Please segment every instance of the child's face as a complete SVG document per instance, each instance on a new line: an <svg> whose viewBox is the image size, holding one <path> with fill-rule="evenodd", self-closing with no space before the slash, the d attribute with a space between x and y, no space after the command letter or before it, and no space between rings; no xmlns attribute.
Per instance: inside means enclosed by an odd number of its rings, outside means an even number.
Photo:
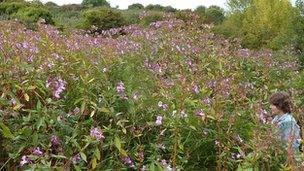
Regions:
<svg viewBox="0 0 304 171"><path fill-rule="evenodd" d="M276 106L271 104L270 106L272 115L274 115L281 114L281 110L279 110Z"/></svg>

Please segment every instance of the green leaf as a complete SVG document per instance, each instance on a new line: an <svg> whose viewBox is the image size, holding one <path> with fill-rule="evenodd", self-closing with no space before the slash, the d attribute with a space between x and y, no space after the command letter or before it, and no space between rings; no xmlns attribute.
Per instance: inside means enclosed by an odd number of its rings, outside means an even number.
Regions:
<svg viewBox="0 0 304 171"><path fill-rule="evenodd" d="M62 155L53 155L53 154L50 156L55 158L62 159L67 159L67 157Z"/></svg>
<svg viewBox="0 0 304 171"><path fill-rule="evenodd" d="M98 161L99 159L100 161L100 152L98 148L97 148L94 153L94 154Z"/></svg>
<svg viewBox="0 0 304 171"><path fill-rule="evenodd" d="M45 120L44 122L44 117L40 118L39 119L37 125L37 130L39 130L42 125L43 127Z"/></svg>
<svg viewBox="0 0 304 171"><path fill-rule="evenodd" d="M37 133L36 132L33 136L33 145L36 146L38 145L38 139L39 137Z"/></svg>
<svg viewBox="0 0 304 171"><path fill-rule="evenodd" d="M115 137L114 143L116 147L120 152L121 149L121 140L117 137Z"/></svg>
<svg viewBox="0 0 304 171"><path fill-rule="evenodd" d="M80 167L76 165L74 165L75 170L77 171L81 171Z"/></svg>
<svg viewBox="0 0 304 171"><path fill-rule="evenodd" d="M41 110L41 106L42 106L40 101L38 100L36 107L37 111L40 111Z"/></svg>
<svg viewBox="0 0 304 171"><path fill-rule="evenodd" d="M108 113L110 112L107 108L103 107L100 109L101 112Z"/></svg>
<svg viewBox="0 0 304 171"><path fill-rule="evenodd" d="M83 100L81 107L81 113L82 115L84 111L86 106L86 102L84 101Z"/></svg>
<svg viewBox="0 0 304 171"><path fill-rule="evenodd" d="M149 171L155 171L156 170L155 167L154 163L151 163L149 167Z"/></svg>
<svg viewBox="0 0 304 171"><path fill-rule="evenodd" d="M80 152L81 158L86 162L87 162L87 158L85 154L82 152Z"/></svg>
<svg viewBox="0 0 304 171"><path fill-rule="evenodd" d="M7 138L13 139L14 137L14 136L11 132L9 128L2 122L0 122L1 131L4 137Z"/></svg>
<svg viewBox="0 0 304 171"><path fill-rule="evenodd" d="M95 157L92 159L92 169L95 169L97 165L97 161Z"/></svg>

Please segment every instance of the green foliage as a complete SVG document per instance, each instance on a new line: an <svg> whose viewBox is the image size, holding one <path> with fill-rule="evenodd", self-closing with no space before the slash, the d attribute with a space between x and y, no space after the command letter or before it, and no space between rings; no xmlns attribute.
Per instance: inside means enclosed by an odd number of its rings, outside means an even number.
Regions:
<svg viewBox="0 0 304 171"><path fill-rule="evenodd" d="M227 4L229 8L229 9L232 13L239 12L244 12L251 4L253 0L227 0Z"/></svg>
<svg viewBox="0 0 304 171"><path fill-rule="evenodd" d="M147 10L156 11L164 11L165 9L165 7L161 5L157 4L154 5L152 4L148 5L144 8Z"/></svg>
<svg viewBox="0 0 304 171"><path fill-rule="evenodd" d="M162 12L156 11L149 11L147 15L142 18L140 23L145 26L147 26L151 24L152 22L161 21L164 19L163 14Z"/></svg>
<svg viewBox="0 0 304 171"><path fill-rule="evenodd" d="M243 29L243 35L249 35L251 34L256 36L259 40L258 44L254 44L257 46L264 45L273 49L280 49L287 44L291 42L294 36L292 28L292 23L294 19L294 14L292 6L288 0L277 1L271 0L254 0L253 5L249 7L245 14ZM275 13L272 11L278 11ZM248 44L244 44L245 46Z"/></svg>
<svg viewBox="0 0 304 171"><path fill-rule="evenodd" d="M210 6L207 10L206 8L205 15L205 21L206 23L210 23L219 24L223 22L225 18L224 11L223 9L217 6Z"/></svg>
<svg viewBox="0 0 304 171"><path fill-rule="evenodd" d="M139 3L134 3L136 4L132 4L128 6L128 10L137 10L144 9L144 6L143 5Z"/></svg>
<svg viewBox="0 0 304 171"><path fill-rule="evenodd" d="M17 13L18 11L19 10L28 6L26 3L20 2L3 2L5 3L1 3L0 6L0 15L6 14L7 15L11 15Z"/></svg>
<svg viewBox="0 0 304 171"><path fill-rule="evenodd" d="M16 13L13 17L19 19L24 22L27 23L35 23L40 19L44 19L46 24L54 24L54 22L52 18L52 15L49 10L48 10L44 8L38 7L34 7L30 6L30 7L23 8Z"/></svg>
<svg viewBox="0 0 304 171"><path fill-rule="evenodd" d="M108 0L83 0L82 3L83 6L90 7L99 7L101 6L110 7L110 4L106 1Z"/></svg>
<svg viewBox="0 0 304 171"><path fill-rule="evenodd" d="M44 4L46 5L44 6L49 7L59 7L56 3L52 2L48 2Z"/></svg>
<svg viewBox="0 0 304 171"><path fill-rule="evenodd" d="M289 1L287 0L278 1L274 0L253 0L248 6L249 1L232 1L235 2L243 2L238 6L242 9L237 8L238 5L232 6L237 10L232 11L219 30L223 33L227 35L232 35L238 37L242 39L242 46L249 48L256 48L265 47L270 48L276 50L281 49L287 45L292 43L295 37L295 34L293 30L293 22L295 19L295 12Z"/></svg>
<svg viewBox="0 0 304 171"><path fill-rule="evenodd" d="M81 14L80 10L66 10L60 7L48 8L54 14L53 19L57 24L71 26L77 22L77 18L82 14L84 27L89 30L93 24L100 29L120 27L127 19L129 23L138 22L135 18L140 14L142 24L147 25L154 21L163 20L157 27L129 27L123 28L127 35L115 37L107 37L85 34L81 31L61 32L51 25L38 25L37 31L29 31L19 22L0 22L0 106L0 170L13 170L17 168L21 170L140 170L144 167L149 170L170 170L169 165L177 170L281 170L288 166L285 153L271 125L260 122L262 109L268 109L268 96L275 91L294 91L293 99L299 106L304 104L303 92L304 78L303 71L297 72L297 61L294 57L265 50L256 51L243 49L237 41L226 39L213 33L212 28L201 24L196 12L189 10L179 11L170 18L160 11L150 11L143 13L139 10L120 11L106 8L97 8L89 9ZM231 13L225 24L231 26L222 31L228 34L246 37L250 46L255 47L267 36L252 31L231 33L230 29L237 30L250 29L243 25L256 21L259 29L270 21L265 19L256 11L265 23L254 18L249 10L243 13ZM216 7L211 7L209 22L220 22L218 13L211 11L221 11ZM31 6L17 11L17 15L37 17L26 13L30 8L42 10L44 8ZM273 38L274 45L287 37L282 36ZM31 160L22 166L20 162L26 162L24 156ZM36 147L41 148L42 154L35 152ZM270 6L258 6L264 11ZM158 117L162 115L162 124L158 123ZM53 136L57 136L59 141L55 143ZM162 159L167 161L168 165L163 165ZM98 135L92 128L99 129ZM297 28L300 34L301 23ZM271 27L279 25L270 23ZM130 161L123 158L130 157Z"/></svg>
<svg viewBox="0 0 304 171"><path fill-rule="evenodd" d="M298 0L297 2L296 0L296 9L297 15L293 23L293 28L295 32L296 36L295 41L295 49L294 49L297 55L298 55L299 61L302 67L303 70L304 68L304 31L304 3L302 0Z"/></svg>
<svg viewBox="0 0 304 171"><path fill-rule="evenodd" d="M195 9L195 13L196 12L201 15L204 16L205 16L206 10L207 8L204 6L199 6Z"/></svg>
<svg viewBox="0 0 304 171"><path fill-rule="evenodd" d="M140 14L140 10L124 10L122 11L121 12L123 17L124 17L126 25L137 24L141 23L140 22L139 16Z"/></svg>
<svg viewBox="0 0 304 171"><path fill-rule="evenodd" d="M99 30L103 30L118 27L123 26L125 23L125 21L121 13L117 11L107 8L99 8L95 9L91 9L83 12L82 15L83 18L82 25L81 27L85 29L89 29L93 26L97 27Z"/></svg>
<svg viewBox="0 0 304 171"><path fill-rule="evenodd" d="M184 21L185 22L193 21L193 16L190 14L194 14L190 11L192 10L180 10L174 13L174 14L176 18Z"/></svg>
<svg viewBox="0 0 304 171"><path fill-rule="evenodd" d="M67 5L63 5L59 8L62 10L66 12L75 11L80 11L85 8L83 7L85 6L83 6L79 4L71 4Z"/></svg>

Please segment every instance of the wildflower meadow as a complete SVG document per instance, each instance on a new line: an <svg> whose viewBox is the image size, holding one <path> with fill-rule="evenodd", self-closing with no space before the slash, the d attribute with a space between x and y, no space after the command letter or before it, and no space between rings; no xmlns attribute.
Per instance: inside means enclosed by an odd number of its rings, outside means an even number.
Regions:
<svg viewBox="0 0 304 171"><path fill-rule="evenodd" d="M28 29L24 24L17 21L0 21L0 170L136 170L140 171L207 170L260 170L301 169L301 165L290 164L285 151L273 134L270 117L268 99L270 94L277 91L285 91L290 93L294 102L293 113L302 123L304 73L300 68L299 62L292 52L284 51L275 51L265 48L253 50L243 48L238 38L226 38L214 32L214 25L195 22L198 17L194 12L187 12L188 21L184 21L169 13L164 13L164 20L153 22L147 26L135 24L104 30L99 34L91 34L83 30L75 29L63 32L54 26L39 22L36 29Z"/></svg>

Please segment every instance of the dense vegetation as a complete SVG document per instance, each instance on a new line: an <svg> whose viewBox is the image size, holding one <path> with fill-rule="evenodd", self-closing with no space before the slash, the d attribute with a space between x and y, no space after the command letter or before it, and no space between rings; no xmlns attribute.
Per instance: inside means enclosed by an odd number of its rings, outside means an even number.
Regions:
<svg viewBox="0 0 304 171"><path fill-rule="evenodd" d="M303 126L304 84L303 58L304 38L303 1L297 1L297 6L293 7L288 0L228 0L230 11L225 11L218 6L199 7L195 10L178 10L169 6L132 4L127 10L112 9L105 0L86 0L80 5L71 5L59 6L53 3L27 2L21 1L5 1L0 3L0 94L0 170L89 170L247 170L295 170L298 166L292 161L276 138L270 124L268 98L271 93L278 91L290 92L294 103L293 114Z"/></svg>

